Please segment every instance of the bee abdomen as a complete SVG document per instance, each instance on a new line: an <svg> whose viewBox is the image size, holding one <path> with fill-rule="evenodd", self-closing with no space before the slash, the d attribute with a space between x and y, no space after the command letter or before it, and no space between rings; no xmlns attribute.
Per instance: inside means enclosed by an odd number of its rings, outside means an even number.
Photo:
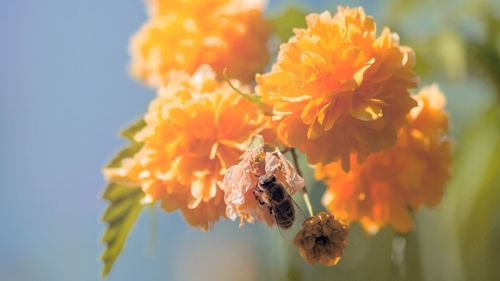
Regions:
<svg viewBox="0 0 500 281"><path fill-rule="evenodd" d="M293 224L295 219L295 215L294 208L292 204L291 200L286 200L279 204L275 210L275 216L278 226L285 229L291 227Z"/></svg>
<svg viewBox="0 0 500 281"><path fill-rule="evenodd" d="M294 218L287 218L287 219L282 221L278 221L279 228L280 227L284 229L290 228L293 224L294 222Z"/></svg>

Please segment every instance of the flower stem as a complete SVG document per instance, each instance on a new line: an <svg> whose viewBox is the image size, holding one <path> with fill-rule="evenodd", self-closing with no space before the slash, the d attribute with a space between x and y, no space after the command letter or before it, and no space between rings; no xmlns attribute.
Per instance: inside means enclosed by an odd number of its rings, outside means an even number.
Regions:
<svg viewBox="0 0 500 281"><path fill-rule="evenodd" d="M304 187L303 193L303 197L308 210L310 216L313 217L314 215L314 213L310 199L306 188Z"/></svg>
<svg viewBox="0 0 500 281"><path fill-rule="evenodd" d="M405 254L406 256L405 250L407 242L405 236L401 235L397 235L393 238L392 245L392 249L391 258L393 266L394 274L398 277L394 279L405 280L406 275Z"/></svg>
<svg viewBox="0 0 500 281"><path fill-rule="evenodd" d="M289 151L291 152L293 161L295 166L296 166L297 173L302 177L303 175L299 165L298 158L295 148L290 148Z"/></svg>
<svg viewBox="0 0 500 281"><path fill-rule="evenodd" d="M303 196L308 212L311 217L314 216L314 213L312 205L308 194L308 190L306 186L304 184L303 191ZM299 163L297 154L295 148L291 148L290 150L295 167L298 174L302 177L303 177L302 171L301 171Z"/></svg>

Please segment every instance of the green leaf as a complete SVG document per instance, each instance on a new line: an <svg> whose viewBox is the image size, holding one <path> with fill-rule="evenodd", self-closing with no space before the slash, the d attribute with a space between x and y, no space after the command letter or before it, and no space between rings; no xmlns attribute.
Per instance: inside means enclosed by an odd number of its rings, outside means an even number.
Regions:
<svg viewBox="0 0 500 281"><path fill-rule="evenodd" d="M500 201L500 175L497 170L500 165L500 129L498 125L500 121L500 107L496 106L485 115L478 127L464 135L462 145L462 151L466 149L471 151L464 151L472 156L483 155L471 169L464 169L465 165L461 163L456 173L457 177L455 188L464 191L461 195L468 201L460 203L459 209L466 209L468 212L461 216L461 224L459 225L462 255L468 279L475 280L491 280L491 276L499 276L500 272L498 265L500 261L499 247L497 242L500 234L500 213L498 205ZM474 163L474 159L462 157L461 161Z"/></svg>
<svg viewBox="0 0 500 281"><path fill-rule="evenodd" d="M134 139L135 134L146 126L145 120L141 118L136 121L132 124L119 133L120 135L128 139L131 143L126 147L122 149L116 154L115 154L111 160L105 167L108 168L114 168L120 166L123 159L131 157L141 149L143 145L143 143L136 142Z"/></svg>
<svg viewBox="0 0 500 281"><path fill-rule="evenodd" d="M286 41L293 35L293 28L305 28L306 24L305 17L307 14L306 12L294 7L289 7L286 11L270 20L272 26L275 33L281 40Z"/></svg>
<svg viewBox="0 0 500 281"><path fill-rule="evenodd" d="M465 43L463 38L456 32L451 30L447 30L440 33L436 40L435 46L435 50L447 75L451 78L458 79L464 76L466 71L466 56Z"/></svg>
<svg viewBox="0 0 500 281"><path fill-rule="evenodd" d="M102 276L106 277L110 271L114 263L121 252L124 246L129 233L134 225L143 207L140 201L144 197L144 193L140 187L133 187L111 183L106 188L102 196L106 200L110 202L103 215L103 220L108 226L101 240L107 245L101 257L104 265Z"/></svg>
<svg viewBox="0 0 500 281"><path fill-rule="evenodd" d="M134 138L135 134L145 127L146 124L143 118L140 118L123 130L121 131L120 135L124 137L133 142L134 142Z"/></svg>
<svg viewBox="0 0 500 281"><path fill-rule="evenodd" d="M261 101L261 97L256 95L252 94L245 93L240 90L235 86L232 83L228 77L227 73L227 69L224 69L223 74L224 79L232 89L245 98L251 102L262 108L264 105L265 104Z"/></svg>
<svg viewBox="0 0 500 281"><path fill-rule="evenodd" d="M252 138L249 143L247 147L247 150L256 150L261 148L264 147L265 143L264 139L262 135L257 135L253 137Z"/></svg>
<svg viewBox="0 0 500 281"><path fill-rule="evenodd" d="M117 153L106 166L106 168L115 168L120 166L123 159L131 157L141 149L143 145L142 143L133 142L128 146Z"/></svg>

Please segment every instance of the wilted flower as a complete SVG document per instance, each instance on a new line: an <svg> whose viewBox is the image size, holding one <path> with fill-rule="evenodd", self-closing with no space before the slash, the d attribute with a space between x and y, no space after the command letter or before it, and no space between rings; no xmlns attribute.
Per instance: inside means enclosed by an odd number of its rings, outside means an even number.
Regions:
<svg viewBox="0 0 500 281"><path fill-rule="evenodd" d="M208 1L204 0L186 1L176 0L172 1L160 0L150 1L151 17L133 37L130 46L130 52L132 57L130 69L133 75L138 79L152 86L157 86L167 83L167 73L171 70L184 70L191 74L202 64L209 64L220 77L226 67L230 77L239 79L245 82L250 82L253 78L255 73L261 70L266 65L268 58L266 44L270 31L269 27L262 17L263 4L258 1L253 1L253 5L244 4L239 0L222 0Z"/></svg>
<svg viewBox="0 0 500 281"><path fill-rule="evenodd" d="M279 151L271 152L266 152L262 149L248 151L239 163L229 168L225 176L223 183L223 188L225 193L224 200L227 206L226 213L227 217L235 221L238 216L240 217L240 226L243 226L245 220L253 224L255 219L265 222L270 226L274 223L274 219L270 214L267 208L260 205L255 198L253 193L261 176L269 176L274 175L279 183L291 194L304 189L304 181L300 175L298 175L294 167Z"/></svg>
<svg viewBox="0 0 500 281"><path fill-rule="evenodd" d="M370 155L363 163L359 163L355 155L351 155L352 166L349 174L343 171L338 163L316 166L316 178L326 180L327 188L323 198L323 204L338 217L348 222L359 221L368 232L373 233L386 224L390 224L397 232L408 232L414 228L411 213L424 205L431 207L437 205L441 200L444 187L449 178L449 168L452 162L451 151L451 142L447 139L448 129L448 118L444 110L446 100L444 96L435 85L421 90L417 97L418 107L414 108L407 117L408 124L399 130L397 144L391 150Z"/></svg>
<svg viewBox="0 0 500 281"><path fill-rule="evenodd" d="M399 36L385 27L380 36L376 37L376 26L373 18L366 16L362 8L347 8L339 7L337 13L332 17L329 12L307 15L307 29L295 29L295 36L281 46L277 62L269 73L257 76L258 90L265 102L271 105L280 122L277 131L280 140L287 146L300 148L307 156L310 163L328 163L341 157L346 170L349 166L349 154L354 151L364 157L373 152L390 147L395 141L396 131L415 102L409 95L408 89L416 87L418 78L412 69L415 63L415 56L411 48L399 46Z"/></svg>
<svg viewBox="0 0 500 281"><path fill-rule="evenodd" d="M312 217L311 217L304 221L300 230L294 240L294 244L299 248L299 252L302 257L304 257L309 264L313 264L318 262L325 265L330 266L337 264L343 255L344 249L347 244L348 227L341 222L335 219L333 215L325 212L322 212Z"/></svg>
<svg viewBox="0 0 500 281"><path fill-rule="evenodd" d="M188 223L206 230L212 223L225 214L226 209L221 188L223 175L227 168L237 163L251 137L259 133L266 124L267 120L260 109L230 88L225 82L218 82L213 71L207 66L202 68L191 77L186 73L171 73L171 83L159 91L159 95L151 104L145 118L146 126L135 135L135 141L143 143L143 147L134 157L123 160L121 167L109 169L105 171L110 181L128 182L141 185L150 201L160 200L165 211L181 210Z"/></svg>

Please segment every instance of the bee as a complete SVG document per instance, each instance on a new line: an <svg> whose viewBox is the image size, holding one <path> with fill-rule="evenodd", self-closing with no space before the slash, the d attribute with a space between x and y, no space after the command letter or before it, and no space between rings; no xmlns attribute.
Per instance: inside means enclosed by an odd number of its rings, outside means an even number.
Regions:
<svg viewBox="0 0 500 281"><path fill-rule="evenodd" d="M259 204L267 206L271 215L275 218L276 223L279 228L286 229L290 228L294 223L296 216L293 199L289 193L286 190L283 185L279 183L274 175L269 176L263 176L259 177L258 184L254 191L254 195Z"/></svg>

